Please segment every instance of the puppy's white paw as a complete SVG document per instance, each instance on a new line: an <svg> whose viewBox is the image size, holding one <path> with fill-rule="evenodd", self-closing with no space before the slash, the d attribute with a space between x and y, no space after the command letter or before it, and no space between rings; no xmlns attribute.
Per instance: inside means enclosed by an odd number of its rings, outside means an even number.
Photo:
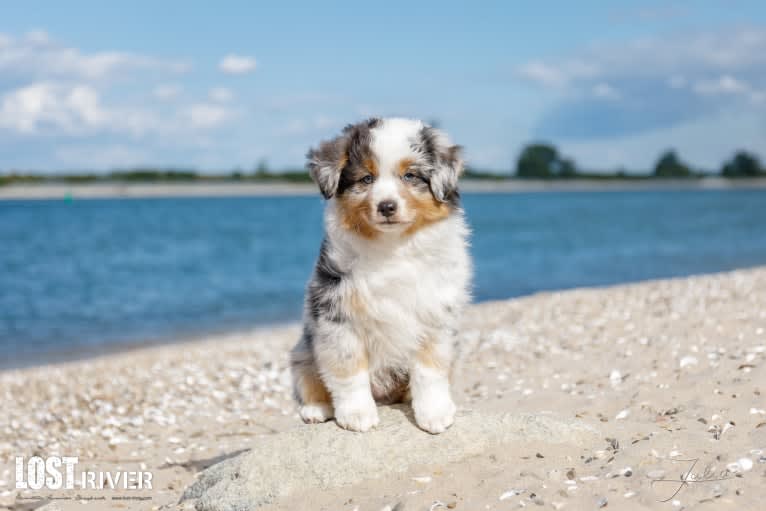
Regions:
<svg viewBox="0 0 766 511"><path fill-rule="evenodd" d="M351 403L348 405L341 405L336 409L335 418L338 425L343 428L352 431L365 432L378 425L379 423L377 408L371 397L368 403Z"/></svg>
<svg viewBox="0 0 766 511"><path fill-rule="evenodd" d="M302 419L305 423L321 423L333 418L333 407L328 403L313 403L311 404L306 404L300 407L299 412Z"/></svg>
<svg viewBox="0 0 766 511"><path fill-rule="evenodd" d="M453 423L456 410L456 406L448 395L441 399L436 399L429 401L423 401L413 402L413 407L416 421L419 427L425 431L434 434L444 433Z"/></svg>

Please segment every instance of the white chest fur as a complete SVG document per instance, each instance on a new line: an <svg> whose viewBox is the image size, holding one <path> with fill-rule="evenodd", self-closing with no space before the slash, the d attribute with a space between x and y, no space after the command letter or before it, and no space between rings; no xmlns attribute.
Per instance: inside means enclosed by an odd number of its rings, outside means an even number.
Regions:
<svg viewBox="0 0 766 511"><path fill-rule="evenodd" d="M333 248L333 257L346 273L344 293L348 307L352 312L350 319L353 329L367 347L372 371L377 367L396 366L410 357L421 341L430 337L442 335L444 331L455 328L462 308L468 302L471 268L467 248L467 230L462 215L455 214L406 238L379 239L370 241L350 238L346 233L328 230Z"/></svg>

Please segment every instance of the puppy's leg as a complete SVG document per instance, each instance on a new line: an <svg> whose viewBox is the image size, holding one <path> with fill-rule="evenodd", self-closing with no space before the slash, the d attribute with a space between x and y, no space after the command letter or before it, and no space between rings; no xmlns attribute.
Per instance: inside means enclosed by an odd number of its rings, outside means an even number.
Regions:
<svg viewBox="0 0 766 511"><path fill-rule="evenodd" d="M300 404L299 413L305 423L319 423L327 421L333 417L333 409L330 395L320 377L317 368L309 343L305 335L291 353L291 366L295 396Z"/></svg>
<svg viewBox="0 0 766 511"><path fill-rule="evenodd" d="M419 427L428 432L434 434L442 433L453 424L456 407L450 395L449 375L451 358L451 346L448 339L441 342L428 339L422 342L413 362L410 375L410 386L412 397L412 404L416 421Z"/></svg>
<svg viewBox="0 0 766 511"><path fill-rule="evenodd" d="M324 325L316 339L314 350L322 378L332 396L336 422L343 428L355 431L366 431L376 426L379 421L376 405L372 395L368 367L367 351L364 345L346 324L340 323Z"/></svg>

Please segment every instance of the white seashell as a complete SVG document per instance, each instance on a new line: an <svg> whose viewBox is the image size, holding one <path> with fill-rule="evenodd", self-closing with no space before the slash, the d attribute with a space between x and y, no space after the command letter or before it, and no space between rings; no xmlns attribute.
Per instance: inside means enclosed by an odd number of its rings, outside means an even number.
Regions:
<svg viewBox="0 0 766 511"><path fill-rule="evenodd" d="M499 498L499 500L507 500L507 499L520 494L524 493L527 489L512 489L503 493Z"/></svg>
<svg viewBox="0 0 766 511"><path fill-rule="evenodd" d="M626 418L630 415L630 410L626 409L624 409L617 414L615 418L617 420L622 420Z"/></svg>
<svg viewBox="0 0 766 511"><path fill-rule="evenodd" d="M744 472L751 470L753 467L753 461L749 458L740 458L737 462L737 463Z"/></svg>

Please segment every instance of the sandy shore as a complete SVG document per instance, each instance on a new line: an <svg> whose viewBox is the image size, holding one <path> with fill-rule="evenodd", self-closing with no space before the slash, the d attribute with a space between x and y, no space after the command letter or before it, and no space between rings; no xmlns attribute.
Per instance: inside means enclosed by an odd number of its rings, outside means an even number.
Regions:
<svg viewBox="0 0 766 511"><path fill-rule="evenodd" d="M145 198L160 197L216 197L317 195L316 186L311 183L273 183L198 182L194 183L113 183L67 184L46 183L40 184L17 184L0 187L0 200L39 199ZM511 193L557 191L609 191L665 189L683 189L694 190L715 189L766 188L766 179L723 179L716 176L703 179L695 180L654 179L635 181L612 181L581 179L570 181L520 180L461 180L461 190L468 193Z"/></svg>
<svg viewBox="0 0 766 511"><path fill-rule="evenodd" d="M766 267L719 274L611 287L540 294L519 299L477 305L468 310L460 337L460 356L453 391L460 407L578 417L600 430L603 441L562 448L532 442L521 452L492 452L457 466L427 467L354 486L292 497L273 509L381 510L394 509L512 509L527 506L543 509L753 509L761 507L766 488ZM82 361L0 372L0 508L36 509L42 502L26 499L49 495L78 495L80 500L50 503L43 509L177 509L180 494L200 470L233 453L257 446L258 437L300 426L290 394L286 352L300 332L296 325L171 345L154 347ZM153 472L154 490L133 493L151 501L110 501L125 492L84 491L74 494L15 489L14 456L79 456L81 470L144 470ZM692 459L699 459L694 471L702 479L674 494L677 484L652 480L677 478L690 467Z"/></svg>

